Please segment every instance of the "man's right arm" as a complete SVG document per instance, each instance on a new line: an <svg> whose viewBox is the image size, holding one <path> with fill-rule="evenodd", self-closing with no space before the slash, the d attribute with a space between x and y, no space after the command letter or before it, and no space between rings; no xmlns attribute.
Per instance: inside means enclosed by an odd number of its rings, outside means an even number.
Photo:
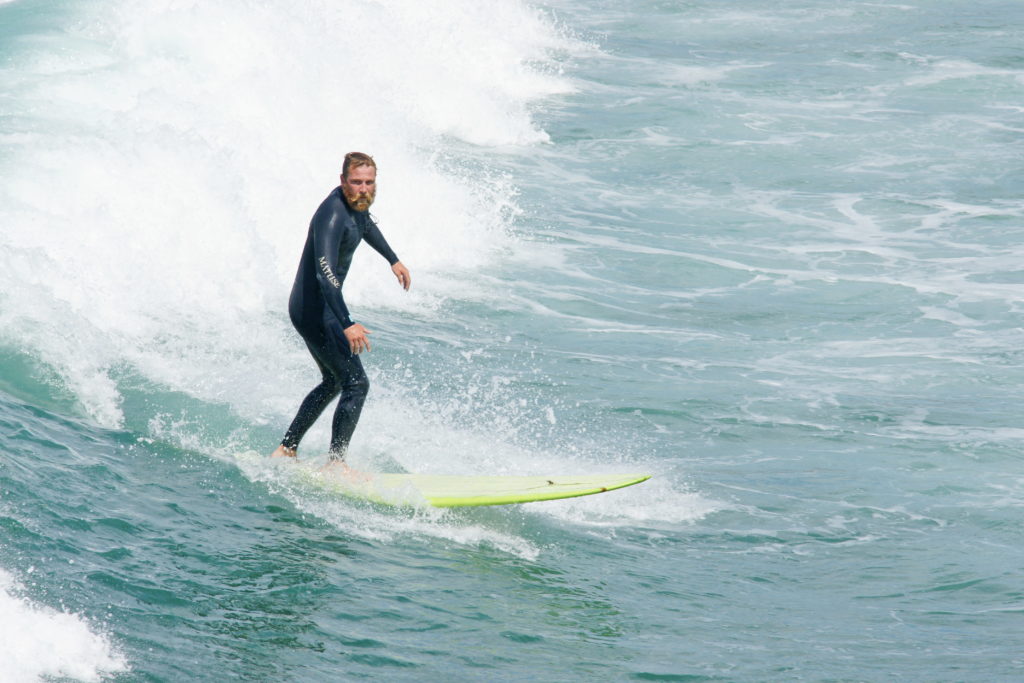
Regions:
<svg viewBox="0 0 1024 683"><path fill-rule="evenodd" d="M325 300L331 311L341 324L343 329L350 327L353 323L343 298L341 289L342 283L337 274L342 217L322 205L312 219L314 265L318 282Z"/></svg>

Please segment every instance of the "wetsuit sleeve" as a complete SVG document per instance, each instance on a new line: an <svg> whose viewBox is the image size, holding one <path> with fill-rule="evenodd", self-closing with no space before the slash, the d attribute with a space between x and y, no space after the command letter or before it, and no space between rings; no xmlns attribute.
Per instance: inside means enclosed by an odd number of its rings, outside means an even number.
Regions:
<svg viewBox="0 0 1024 683"><path fill-rule="evenodd" d="M343 329L348 328L353 322L343 298L341 288L342 281L337 274L340 243L342 232L342 218L335 212L322 210L317 212L312 221L313 247L316 275L323 297L331 311L341 324Z"/></svg>
<svg viewBox="0 0 1024 683"><path fill-rule="evenodd" d="M366 229L362 238L392 265L398 262L398 258L388 244L386 240L376 224L373 220L368 220Z"/></svg>

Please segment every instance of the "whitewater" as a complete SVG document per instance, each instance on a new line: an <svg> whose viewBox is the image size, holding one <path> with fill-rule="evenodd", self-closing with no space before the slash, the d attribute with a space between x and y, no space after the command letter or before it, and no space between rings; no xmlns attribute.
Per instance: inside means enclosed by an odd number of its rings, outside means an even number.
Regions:
<svg viewBox="0 0 1024 683"><path fill-rule="evenodd" d="M1024 446L1024 171L1024 6L1012 2L809 0L714 2L470 2L7 0L0 12L0 681L348 680L456 680L989 681L1021 678ZM631 488L573 500L471 510L395 509L309 490L284 466L235 456L272 451L318 373L287 317L287 298L312 211L336 184L342 156L353 149L373 153L379 167L376 220L414 279L407 294L372 248L359 249L344 288L354 318L374 331L374 350L363 359L373 386L351 449L353 467L381 471L517 475L647 471L654 478ZM326 415L302 442L303 460L322 461L331 429Z"/></svg>

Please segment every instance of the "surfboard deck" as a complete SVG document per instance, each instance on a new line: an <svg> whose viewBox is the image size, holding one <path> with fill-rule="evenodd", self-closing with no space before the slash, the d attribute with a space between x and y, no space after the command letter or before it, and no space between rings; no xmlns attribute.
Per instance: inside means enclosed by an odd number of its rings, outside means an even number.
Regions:
<svg viewBox="0 0 1024 683"><path fill-rule="evenodd" d="M398 506L413 506L426 504L440 508L503 505L569 498L605 492L640 483L650 478L647 474L608 474L565 476L485 476L370 473L360 472L349 474L329 470L324 472L310 471L305 479L309 483L318 488L379 503Z"/></svg>

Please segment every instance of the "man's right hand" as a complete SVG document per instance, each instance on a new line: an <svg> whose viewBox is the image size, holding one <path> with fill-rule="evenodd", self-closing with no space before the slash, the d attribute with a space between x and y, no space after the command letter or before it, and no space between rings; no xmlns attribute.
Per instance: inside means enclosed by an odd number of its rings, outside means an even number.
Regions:
<svg viewBox="0 0 1024 683"><path fill-rule="evenodd" d="M367 336L373 333L358 322L344 329L344 334L349 344L352 354L358 354L362 352L371 350L369 338Z"/></svg>

